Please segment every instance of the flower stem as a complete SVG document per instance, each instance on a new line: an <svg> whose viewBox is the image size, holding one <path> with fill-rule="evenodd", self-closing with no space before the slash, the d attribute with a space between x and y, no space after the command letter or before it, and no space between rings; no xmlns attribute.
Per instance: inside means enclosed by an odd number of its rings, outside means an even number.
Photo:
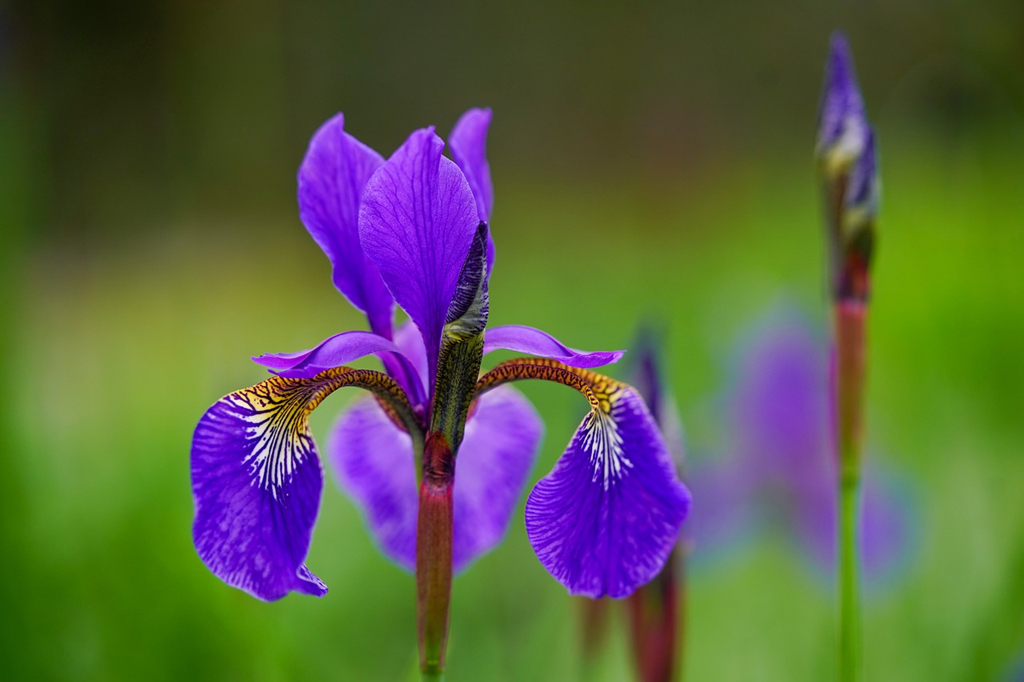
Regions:
<svg viewBox="0 0 1024 682"><path fill-rule="evenodd" d="M582 660L580 680L587 681L599 678L599 674L601 663L601 655L605 647L608 632L609 620L610 599L605 598L597 599L592 599L588 597L578 597L581 622L581 656Z"/></svg>
<svg viewBox="0 0 1024 682"><path fill-rule="evenodd" d="M416 562L417 608L421 674L423 680L443 680L448 627L452 576L453 488L454 480L454 458L446 438L440 432L432 432L427 439L423 459L423 474L419 491Z"/></svg>
<svg viewBox="0 0 1024 682"><path fill-rule="evenodd" d="M857 682L860 678L860 638L858 540L858 531L859 483L855 481L842 481L839 487L839 547L840 633L839 651L840 671L840 682Z"/></svg>
<svg viewBox="0 0 1024 682"><path fill-rule="evenodd" d="M685 597L684 584L677 578L681 574L683 560L682 549L678 547L673 551L661 572L654 580L638 589L628 600L634 662L639 678L642 682L670 682L677 679L681 656L681 639L684 628L683 604Z"/></svg>
<svg viewBox="0 0 1024 682"><path fill-rule="evenodd" d="M860 477L863 446L863 409L866 372L866 340L865 335L867 304L864 300L840 299L836 305L836 344L835 407L838 447L838 573L840 609L839 660L839 682L859 682L861 675L859 573L859 519Z"/></svg>

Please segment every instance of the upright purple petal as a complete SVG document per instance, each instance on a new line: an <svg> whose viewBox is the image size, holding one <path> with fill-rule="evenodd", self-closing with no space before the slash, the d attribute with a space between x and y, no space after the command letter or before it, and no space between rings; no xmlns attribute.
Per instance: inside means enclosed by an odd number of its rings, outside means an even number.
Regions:
<svg viewBox="0 0 1024 682"><path fill-rule="evenodd" d="M586 417L552 472L537 483L526 504L526 527L531 544L544 567L574 595L624 597L657 575L669 556L690 506L690 494L676 476L674 464L645 405L631 388L623 386L609 394L610 412L592 412Z"/></svg>
<svg viewBox="0 0 1024 682"><path fill-rule="evenodd" d="M311 235L332 262L334 284L356 308L366 313L373 331L390 339L394 302L375 266L365 255L359 239L358 222L360 200L367 181L384 162L381 156L345 132L343 115L339 113L321 126L312 138L298 175L298 199L301 219Z"/></svg>
<svg viewBox="0 0 1024 682"><path fill-rule="evenodd" d="M393 377L406 391L414 404L423 403L425 395L419 373L411 360L404 355L397 344L374 333L362 331L350 331L331 336L312 349L295 353L265 354L252 358L254 362L266 367L278 375L291 378L310 378L327 369L343 366L369 354L392 358L395 370Z"/></svg>
<svg viewBox="0 0 1024 682"><path fill-rule="evenodd" d="M462 570L474 559L493 548L503 538L534 461L542 430L542 423L529 403L514 389L503 387L482 396L467 423L465 437L457 455L454 500L453 566L456 571ZM373 400L361 400L345 411L332 432L329 448L329 455L340 486L359 506L376 541L386 555L410 571L415 569L418 491L411 439L394 425Z"/></svg>
<svg viewBox="0 0 1024 682"><path fill-rule="evenodd" d="M359 216L359 234L365 252L377 266L389 290L420 329L427 351L429 371L429 384L432 390L441 335L449 304L455 291L459 275L479 223L475 201L466 179L455 164L442 156L443 142L434 134L433 127L414 132L367 183Z"/></svg>
<svg viewBox="0 0 1024 682"><path fill-rule="evenodd" d="M257 385L223 397L203 415L194 433L191 456L191 474L195 505L194 542L201 559L220 579L261 599L276 600L293 590L322 597L328 589L304 564L321 497L323 481L322 469L308 425L308 413L322 397L315 382L274 377Z"/></svg>
<svg viewBox="0 0 1024 682"><path fill-rule="evenodd" d="M489 223L493 207L493 189L489 164L486 155L486 140L493 112L488 108L474 108L468 110L462 115L450 134L448 141L452 158L465 175L475 198L480 220ZM495 251L493 239L489 233L487 245L488 276L493 266Z"/></svg>
<svg viewBox="0 0 1024 682"><path fill-rule="evenodd" d="M486 329L485 334L484 354L497 350L508 350L556 360L571 367L582 368L593 368L617 362L625 351L605 351L589 352L576 350L566 346L554 337L538 329L521 325L507 325Z"/></svg>
<svg viewBox="0 0 1024 682"><path fill-rule="evenodd" d="M452 158L464 174L472 190L478 209L479 220L489 222L493 204L493 189L489 164L486 157L486 144L488 131L492 116L490 108L471 108L464 113L454 127L448 139L449 146Z"/></svg>
<svg viewBox="0 0 1024 682"><path fill-rule="evenodd" d="M475 411L467 422L464 438L456 457L454 508L453 564L456 571L463 569L474 559L498 545L505 535L534 463L543 431L543 423L530 403L515 389L505 386L484 394L477 402Z"/></svg>

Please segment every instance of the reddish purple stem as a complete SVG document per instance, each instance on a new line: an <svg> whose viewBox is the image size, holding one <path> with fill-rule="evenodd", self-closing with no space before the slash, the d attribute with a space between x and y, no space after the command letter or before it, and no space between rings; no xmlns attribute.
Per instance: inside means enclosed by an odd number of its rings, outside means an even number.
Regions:
<svg viewBox="0 0 1024 682"><path fill-rule="evenodd" d="M418 626L421 671L425 679L439 679L444 669L452 579L453 491L454 477L454 458L448 442L440 432L433 432L427 436L423 460L423 474L419 489L419 503L416 550L416 569Z"/></svg>

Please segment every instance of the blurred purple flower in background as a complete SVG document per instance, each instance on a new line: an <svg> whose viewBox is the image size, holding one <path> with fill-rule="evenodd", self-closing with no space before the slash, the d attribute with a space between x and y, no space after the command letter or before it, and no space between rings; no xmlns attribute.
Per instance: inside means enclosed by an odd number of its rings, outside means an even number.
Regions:
<svg viewBox="0 0 1024 682"><path fill-rule="evenodd" d="M736 357L733 377L726 399L727 429L732 438L728 457L692 461L685 477L701 503L687 527L696 560L731 546L769 525L777 526L797 542L806 556L824 573L831 573L835 558L835 461L829 424L827 363L824 343L798 313L787 311L768 315L742 345ZM905 488L896 484L890 474L869 469L865 478L861 547L865 573L874 583L891 576L906 564L914 543L912 506Z"/></svg>

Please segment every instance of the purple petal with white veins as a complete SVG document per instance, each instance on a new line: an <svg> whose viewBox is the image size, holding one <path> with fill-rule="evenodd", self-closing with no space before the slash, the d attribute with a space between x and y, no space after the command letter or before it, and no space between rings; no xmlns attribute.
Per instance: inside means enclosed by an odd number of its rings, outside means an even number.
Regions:
<svg viewBox="0 0 1024 682"><path fill-rule="evenodd" d="M487 135L493 112L488 108L474 108L466 111L459 119L448 138L449 148L452 158L463 172L472 190L477 206L480 220L489 223L493 205L493 189L489 164L486 157L486 147ZM492 237L488 235L487 253L488 275L493 266L494 258L494 245Z"/></svg>
<svg viewBox="0 0 1024 682"><path fill-rule="evenodd" d="M351 331L330 336L312 349L293 353L265 354L251 359L282 377L295 378L310 378L327 369L342 366L367 355L389 356L395 359L400 376L393 377L407 392L413 404L422 404L424 396L423 386L415 367L394 342L371 332Z"/></svg>
<svg viewBox="0 0 1024 682"><path fill-rule="evenodd" d="M534 461L542 430L542 423L529 403L514 388L502 387L482 396L466 426L465 436L456 460L453 532L453 568L461 571L474 559L496 546L504 536ZM363 399L347 410L333 429L329 447L330 458L340 486L361 508L371 532L384 553L411 572L415 568L418 491L411 439L394 425L374 401Z"/></svg>
<svg viewBox="0 0 1024 682"><path fill-rule="evenodd" d="M356 308L367 314L372 331L390 338L394 302L374 264L366 257L360 242L358 228L358 215L361 197L367 181L384 162L381 156L345 132L343 115L339 113L321 126L313 136L298 175L298 196L300 218L313 238L332 262L334 284Z"/></svg>
<svg viewBox="0 0 1024 682"><path fill-rule="evenodd" d="M203 415L194 433L191 455L191 476L196 511L193 529L194 544L203 562L222 580L263 600L273 601L295 591L322 597L327 588L304 564L321 498L323 482L322 468L308 426L309 382L292 382L275 378L223 397Z"/></svg>
<svg viewBox="0 0 1024 682"><path fill-rule="evenodd" d="M625 351L605 351L589 352L576 350L566 346L549 334L538 329L521 325L507 325L487 329L485 333L484 354L497 350L508 350L556 360L564 364L578 368L593 368L617 362Z"/></svg>
<svg viewBox="0 0 1024 682"><path fill-rule="evenodd" d="M443 142L434 134L433 127L414 132L367 183L359 216L359 235L365 252L377 266L389 290L421 331L427 351L429 374L428 386L432 389L441 335L449 305L456 288L458 278L479 222L473 194L463 174L454 163L442 156Z"/></svg>
<svg viewBox="0 0 1024 682"><path fill-rule="evenodd" d="M675 467L654 422L642 401L631 388L623 386L610 396L611 413L596 419L594 411L587 415L552 472L539 481L527 499L526 524L529 539L542 565L572 593L597 598L604 596L623 598L658 574L674 546L690 506L690 494L676 476Z"/></svg>

